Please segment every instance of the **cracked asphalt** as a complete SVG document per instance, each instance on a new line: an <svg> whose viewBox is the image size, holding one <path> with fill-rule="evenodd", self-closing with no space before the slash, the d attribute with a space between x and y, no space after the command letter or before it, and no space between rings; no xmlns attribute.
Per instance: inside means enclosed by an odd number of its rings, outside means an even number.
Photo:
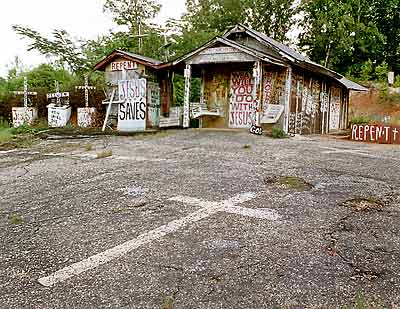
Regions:
<svg viewBox="0 0 400 309"><path fill-rule="evenodd" d="M49 139L38 142L29 149L0 152L0 308L324 308L348 308L361 304L367 307L400 308L400 150L398 146L365 144L324 137L299 137L277 140L240 131L218 131L193 129L140 136L114 136L79 139ZM38 280L70 265L128 241L168 223L196 212L201 207L171 199L179 195L217 203L246 192L254 192L258 197L238 205L245 208L272 211L279 215L279 220L267 220L233 213L219 212L152 241L109 262L88 270L49 287L42 286ZM297 177L312 186L305 188L274 185L268 178ZM97 155L111 149L113 156L96 159ZM353 207L349 201L364 203Z"/></svg>

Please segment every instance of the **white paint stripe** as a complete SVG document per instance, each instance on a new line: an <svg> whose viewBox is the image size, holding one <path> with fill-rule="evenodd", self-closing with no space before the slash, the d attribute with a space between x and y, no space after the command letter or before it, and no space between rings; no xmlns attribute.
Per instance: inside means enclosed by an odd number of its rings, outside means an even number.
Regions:
<svg viewBox="0 0 400 309"><path fill-rule="evenodd" d="M214 214L222 210L222 208L245 202L255 197L257 195L253 193L246 193L235 196L227 201L215 203L216 202L206 202L196 199L180 197L173 198L170 200L185 200L194 203L195 200L201 204L199 205L206 204L207 206L185 217L173 221L154 230L142 234L136 238L100 253L66 267L46 277L38 279L38 282L44 286L50 287L57 283L64 281L70 278L109 262L124 255L141 246L163 237L168 234L172 233L191 223L197 222Z"/></svg>
<svg viewBox="0 0 400 309"><path fill-rule="evenodd" d="M228 213L236 214L244 216L251 217L259 219L263 219L268 220L275 221L280 219L280 215L275 211L270 209L255 209L239 207L232 206L234 207L224 207L223 211L227 212Z"/></svg>
<svg viewBox="0 0 400 309"><path fill-rule="evenodd" d="M173 221L154 230L142 234L136 238L110 249L90 257L89 258L66 267L46 277L41 278L38 280L40 284L49 287L59 282L65 281L65 280L99 266L119 257L120 257L141 246L163 237L168 234L174 232L190 223L194 223L210 216L219 210L216 208L203 208L183 218Z"/></svg>

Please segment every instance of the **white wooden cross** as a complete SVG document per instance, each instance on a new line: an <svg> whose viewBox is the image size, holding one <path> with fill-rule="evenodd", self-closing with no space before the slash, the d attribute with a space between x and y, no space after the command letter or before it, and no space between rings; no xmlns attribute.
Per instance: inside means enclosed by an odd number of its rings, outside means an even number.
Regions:
<svg viewBox="0 0 400 309"><path fill-rule="evenodd" d="M89 86L88 81L88 75L85 75L85 82L84 86L75 86L76 90L84 90L85 92L85 107L89 107L89 90L94 90L97 88L93 86Z"/></svg>
<svg viewBox="0 0 400 309"><path fill-rule="evenodd" d="M69 92L60 92L59 86L59 82L57 81L55 81L55 86L56 92L54 93L47 94L47 99L57 98L56 99L56 103L59 107L61 104L61 98L69 98Z"/></svg>
<svg viewBox="0 0 400 309"><path fill-rule="evenodd" d="M13 93L16 95L23 95L24 101L24 107L27 108L28 106L28 97L31 96L37 96L37 92L28 92L28 82L27 77L24 77L24 90L22 91L14 91Z"/></svg>
<svg viewBox="0 0 400 309"><path fill-rule="evenodd" d="M254 209L237 206L241 204L256 198L257 194L252 192L247 192L235 196L227 200L216 202L205 201L197 198L178 196L168 199L171 201L180 202L195 206L200 206L200 209L184 217L177 219L150 231L144 233L133 239L128 241L76 263L59 270L48 276L40 278L38 282L44 286L50 287L58 283L109 262L126 254L144 245L152 242L208 217L221 212L240 215L264 220L277 221L280 219L280 215L274 210L270 209Z"/></svg>

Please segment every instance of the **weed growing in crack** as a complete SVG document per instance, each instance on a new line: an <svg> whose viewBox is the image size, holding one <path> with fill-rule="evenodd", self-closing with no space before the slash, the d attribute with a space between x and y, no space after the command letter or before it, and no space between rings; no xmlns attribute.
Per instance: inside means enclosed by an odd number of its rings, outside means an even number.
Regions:
<svg viewBox="0 0 400 309"><path fill-rule="evenodd" d="M92 144L88 144L90 143L86 144L84 148L86 152L87 151L91 151L93 148Z"/></svg>
<svg viewBox="0 0 400 309"><path fill-rule="evenodd" d="M97 153L96 158L98 159L110 157L112 156L112 150L104 150L104 151Z"/></svg>
<svg viewBox="0 0 400 309"><path fill-rule="evenodd" d="M356 198L348 200L342 203L341 206L347 207L352 209L358 212L373 211L380 211L384 208L384 203L378 199L374 197L370 197L366 198Z"/></svg>
<svg viewBox="0 0 400 309"><path fill-rule="evenodd" d="M173 309L173 306L174 300L173 296L168 296L164 298L162 306L163 309Z"/></svg>
<svg viewBox="0 0 400 309"><path fill-rule="evenodd" d="M245 146L244 144L242 148L245 149L250 149L251 147L251 145L247 144L245 144Z"/></svg>
<svg viewBox="0 0 400 309"><path fill-rule="evenodd" d="M312 188L312 185L303 179L299 177L293 176L275 176L273 177L268 177L264 179L264 182L268 185L273 185L280 188L285 189L303 190L307 190Z"/></svg>
<svg viewBox="0 0 400 309"><path fill-rule="evenodd" d="M20 216L15 214L11 216L9 220L10 224L17 225L22 224L23 222L23 218Z"/></svg>

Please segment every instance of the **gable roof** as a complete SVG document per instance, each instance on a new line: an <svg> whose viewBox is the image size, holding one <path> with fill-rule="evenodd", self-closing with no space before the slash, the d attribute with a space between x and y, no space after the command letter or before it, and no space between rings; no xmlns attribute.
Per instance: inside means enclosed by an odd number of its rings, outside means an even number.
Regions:
<svg viewBox="0 0 400 309"><path fill-rule="evenodd" d="M132 61L154 68L155 68L162 63L160 60L155 59L141 55L124 51L117 49L116 49L105 58L95 65L94 68L96 70L104 70L106 65L114 59L117 58L121 57L126 59Z"/></svg>
<svg viewBox="0 0 400 309"><path fill-rule="evenodd" d="M259 59L281 66L286 66L282 60L267 54L261 51L256 50L232 40L222 37L215 37L215 38L206 43L198 48L172 62L172 65L176 65L191 58L205 50L219 43L238 49L242 52L252 56Z"/></svg>
<svg viewBox="0 0 400 309"><path fill-rule="evenodd" d="M226 38L230 36L231 34L244 32L250 36L257 40L261 43L271 48L277 52L284 58L293 63L301 67L330 77L336 80L348 89L352 90L361 91L367 91L368 89L356 83L349 80L340 74L317 63L312 61L307 57L301 54L288 46L269 37L263 33L250 28L242 24L237 24L226 31L223 37Z"/></svg>

